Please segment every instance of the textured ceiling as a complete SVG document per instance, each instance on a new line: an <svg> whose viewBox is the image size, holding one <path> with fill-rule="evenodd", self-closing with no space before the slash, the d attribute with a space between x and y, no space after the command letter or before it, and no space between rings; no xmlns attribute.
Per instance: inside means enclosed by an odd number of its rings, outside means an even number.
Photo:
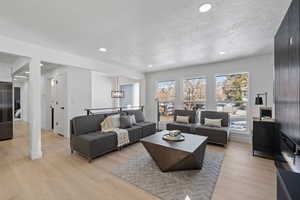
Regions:
<svg viewBox="0 0 300 200"><path fill-rule="evenodd" d="M93 0L86 1L60 0L43 1L37 0L2 0L0 10L0 34L25 41L37 43L44 46L60 49L79 55L123 65L125 67L130 67L139 71L152 71L198 64L202 64L255 55L268 53L273 50L273 37L291 0L205 0ZM214 6L210 12L202 14L198 12L199 5L209 2ZM109 50L104 54L96 50L100 47L104 47ZM225 51L226 55L220 55L219 51ZM150 69L146 66L150 64L154 66Z"/></svg>

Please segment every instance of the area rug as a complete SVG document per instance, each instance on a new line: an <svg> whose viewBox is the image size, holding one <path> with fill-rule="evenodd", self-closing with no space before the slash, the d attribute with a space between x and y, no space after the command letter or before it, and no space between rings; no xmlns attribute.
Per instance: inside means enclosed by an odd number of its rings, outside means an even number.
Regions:
<svg viewBox="0 0 300 200"><path fill-rule="evenodd" d="M126 181L142 189L163 200L210 200L212 196L219 174L224 157L224 153L211 151L207 150L205 156L202 170L178 171L164 173L160 171L148 153L142 154L130 160L125 164L117 168L113 169L112 173Z"/></svg>

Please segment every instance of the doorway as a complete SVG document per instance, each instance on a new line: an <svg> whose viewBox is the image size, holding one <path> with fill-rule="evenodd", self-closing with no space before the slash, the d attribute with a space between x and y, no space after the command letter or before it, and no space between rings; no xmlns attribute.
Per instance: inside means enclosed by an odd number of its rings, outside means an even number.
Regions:
<svg viewBox="0 0 300 200"><path fill-rule="evenodd" d="M19 87L14 87L14 119L16 120L20 120L22 119L21 104L21 88Z"/></svg>
<svg viewBox="0 0 300 200"><path fill-rule="evenodd" d="M50 79L51 90L50 91L51 99L49 112L50 112L51 129L56 133L62 136L66 136L65 127L65 87L66 83L65 78L65 74L63 73L59 73L61 74L57 74L54 76L55 77Z"/></svg>

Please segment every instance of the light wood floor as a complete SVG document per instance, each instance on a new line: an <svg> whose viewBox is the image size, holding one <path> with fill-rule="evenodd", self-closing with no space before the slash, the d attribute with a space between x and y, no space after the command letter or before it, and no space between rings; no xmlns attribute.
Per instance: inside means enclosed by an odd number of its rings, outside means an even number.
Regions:
<svg viewBox="0 0 300 200"><path fill-rule="evenodd" d="M58 136L51 132L44 132L42 138L42 146L44 155L43 159L33 161L29 160L27 156L28 146L27 127L25 123L21 122L17 122L15 126L15 139L8 141L4 141L0 142L0 200L7 200L73 200L152 200L157 198L132 185L129 184L109 173L111 169L127 161L127 160L132 157L145 151L140 143L130 146L118 152L114 152L95 160L90 164L83 158L75 154L71 155L68 143L68 139ZM217 184L213 196L213 200L271 200L275 199L276 186L274 163L272 161L254 157L251 154L251 146L246 144L231 142L226 149L220 147L208 145L208 148L217 151L225 151L225 157Z"/></svg>

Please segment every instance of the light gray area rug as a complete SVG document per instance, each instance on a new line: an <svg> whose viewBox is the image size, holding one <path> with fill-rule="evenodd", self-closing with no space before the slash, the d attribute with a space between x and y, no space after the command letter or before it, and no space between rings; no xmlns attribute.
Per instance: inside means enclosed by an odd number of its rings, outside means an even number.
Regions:
<svg viewBox="0 0 300 200"><path fill-rule="evenodd" d="M130 160L125 164L117 168L113 169L112 173L117 176L130 183L154 195L163 200L210 200L212 196L219 174L224 157L224 153L211 151L206 150L203 167L202 170L181 171L162 173L148 153L142 154Z"/></svg>

